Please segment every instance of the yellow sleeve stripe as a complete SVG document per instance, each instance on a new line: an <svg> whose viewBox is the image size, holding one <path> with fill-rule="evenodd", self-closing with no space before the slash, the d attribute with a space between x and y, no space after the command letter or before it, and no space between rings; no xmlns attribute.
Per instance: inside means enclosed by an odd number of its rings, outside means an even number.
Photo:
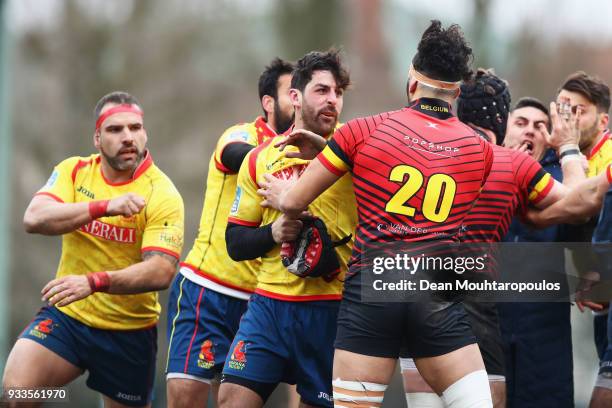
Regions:
<svg viewBox="0 0 612 408"><path fill-rule="evenodd" d="M344 161L337 156L331 149L329 146L326 146L322 152L317 156L321 163L329 170L333 173L337 175L341 175L350 170Z"/></svg>
<svg viewBox="0 0 612 408"><path fill-rule="evenodd" d="M528 197L529 201L535 203L539 202L546 197L554 185L554 181L549 173L546 173L536 184L533 188Z"/></svg>

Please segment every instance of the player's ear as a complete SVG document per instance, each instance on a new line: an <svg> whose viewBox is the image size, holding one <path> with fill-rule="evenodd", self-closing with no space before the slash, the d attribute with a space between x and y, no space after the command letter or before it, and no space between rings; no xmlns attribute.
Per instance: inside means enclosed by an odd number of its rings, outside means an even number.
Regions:
<svg viewBox="0 0 612 408"><path fill-rule="evenodd" d="M295 88L291 88L289 91L289 97L294 108L299 107L301 106L302 92Z"/></svg>
<svg viewBox="0 0 612 408"><path fill-rule="evenodd" d="M95 130L93 137L94 146L98 149L99 149L100 145L100 130Z"/></svg>
<svg viewBox="0 0 612 408"><path fill-rule="evenodd" d="M261 100L262 107L265 112L269 114L273 113L274 111L274 99L269 95L264 95Z"/></svg>
<svg viewBox="0 0 612 408"><path fill-rule="evenodd" d="M609 120L609 115L606 113L601 113L599 119L600 129L606 129L608 128Z"/></svg>

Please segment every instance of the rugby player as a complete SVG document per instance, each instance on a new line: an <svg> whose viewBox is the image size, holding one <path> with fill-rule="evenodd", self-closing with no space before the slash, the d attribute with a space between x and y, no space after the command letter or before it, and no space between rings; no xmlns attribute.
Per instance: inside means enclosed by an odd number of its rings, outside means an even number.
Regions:
<svg viewBox="0 0 612 408"><path fill-rule="evenodd" d="M573 111L580 108L584 113L584 119L581 124L581 135L580 142L578 147L588 160L587 176L592 177L605 173L606 169L612 162L612 140L608 129L610 102L610 90L607 84L597 77L589 75L582 71L578 71L569 75L559 89L557 97L558 101L564 98L569 100ZM612 365L612 353L606 355L605 351L608 346L608 308L596 303L578 301L578 305L581 309L585 306L592 307L594 315L594 325L597 350L600 360L600 373L593 392L592 405L606 406L612 404L612 386L606 377L605 367ZM596 216L580 228L574 229L570 232L578 237L576 241L592 242L594 228L598 221ZM592 260L581 257L574 257L578 269L588 277L599 274ZM561 204L556 207L557 211L552 209L540 216L541 220L547 215L546 222L555 222L556 217L561 216L572 207L566 205L564 209Z"/></svg>
<svg viewBox="0 0 612 408"><path fill-rule="evenodd" d="M334 403L336 407L380 406L402 346L406 345L425 379L450 407L491 407L491 397L484 365L461 302L432 300L425 302L397 303L375 303L361 301L361 270L367 270L365 251L378 243L438 241L444 243L455 242L460 225L488 175L492 161L492 148L472 129L458 121L452 113L451 104L459 94L460 81L470 76L469 60L472 54L457 24L443 30L440 21L433 21L424 33L410 69L408 88L410 105L404 109L350 121L336 132L323 151L290 189L265 195L268 205L281 208L287 216L294 218L322 193L348 172L352 172L359 216L357 234L339 315L334 361ZM414 227L399 231L394 228L379 228L381 224Z"/></svg>
<svg viewBox="0 0 612 408"><path fill-rule="evenodd" d="M62 235L62 253L56 277L43 288L42 297L46 304L24 330L9 355L3 379L4 390L16 387L34 388L63 386L89 370L87 385L102 394L106 407L150 406L154 378L157 346L157 323L160 311L156 290L166 289L173 279L183 243L184 210L182 198L168 177L154 164L151 153L146 149L147 133L144 127L142 108L134 97L124 92L113 92L101 98L94 109L95 127L93 142L99 153L84 157L70 157L56 166L46 184L37 192L26 210L23 222L27 232L48 235Z"/></svg>
<svg viewBox="0 0 612 408"><path fill-rule="evenodd" d="M459 119L482 132L484 137L492 143L494 151L493 167L476 204L465 219L461 241L466 243L479 242L499 242L505 236L514 215L524 213L529 205L542 206L550 205L560 194L550 176L536 160L543 156L547 138L566 145L575 142L577 121L572 122L573 128L564 125L554 116L557 127L553 132L573 131L574 138L551 138L546 129L549 124L548 113L543 105L532 99L520 99L511 114L510 125L507 125L511 99L507 84L491 72L479 69L474 80L462 84L457 106ZM502 345L499 330L497 311L494 303L471 301L464 302L473 329L478 341L488 375L494 404L497 408L505 406L505 374ZM423 380L411 359L400 359L408 407L444 407L443 402ZM570 180L580 180L580 172L584 180L584 173L580 164L571 161L563 167ZM535 158L523 152L502 147L507 132L513 139L516 133L520 149L534 151ZM579 173L577 177L572 177L572 173Z"/></svg>
<svg viewBox="0 0 612 408"><path fill-rule="evenodd" d="M269 140L248 154L239 171L235 200L229 216L226 236L229 255L236 260L263 258L257 273L257 286L234 340L224 368L219 398L221 407L261 407L279 382L296 383L302 407L332 407L332 363L337 313L341 297L342 279L346 270L352 244L351 236L356 224L356 210L350 175L346 176L310 206L309 211L324 222L332 239L336 241L344 239L344 243L336 248L340 265L339 275L326 280L322 277L301 278L291 273L281 264L280 253L281 242L293 241L302 228L302 222L293 217L294 224L277 236L269 225L279 219L289 219L274 209L262 208L257 194L258 184L266 173L287 179L301 173L308 164L306 160L288 157ZM310 52L299 60L293 73L290 95L295 111L295 129L305 129L323 135L332 135L343 107L343 95L350 82L349 74L343 65L338 51L331 50L326 52Z"/></svg>
<svg viewBox="0 0 612 408"><path fill-rule="evenodd" d="M225 239L227 217L235 194L237 173L246 154L256 146L285 131L293 122L293 107L289 99L289 90L293 65L276 57L266 68L259 78L259 97L264 115L249 123L242 123L230 127L221 135L209 163L203 208L198 235L172 286L168 306L168 326L167 333L169 346L166 371L168 407L179 407L206 406L211 385L216 399L219 384L216 378L220 374L241 317L246 309L248 300L255 287L258 261L234 262L227 253ZM274 230L283 228L282 218L271 226Z"/></svg>

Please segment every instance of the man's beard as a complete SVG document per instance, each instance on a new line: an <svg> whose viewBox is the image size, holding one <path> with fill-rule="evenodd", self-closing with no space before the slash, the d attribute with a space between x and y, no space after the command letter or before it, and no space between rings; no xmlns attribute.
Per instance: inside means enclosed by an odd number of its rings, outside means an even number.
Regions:
<svg viewBox="0 0 612 408"><path fill-rule="evenodd" d="M599 133L598 124L598 118L596 117L594 121L592 126L586 129L580 130L580 134L579 149L583 150L589 147L592 143Z"/></svg>
<svg viewBox="0 0 612 408"><path fill-rule="evenodd" d="M304 126L304 128L324 137L325 137L332 133L337 123L337 112L334 108L324 109L318 112L317 112L304 101L302 108L302 119ZM332 112L336 113L336 121L330 124L317 121L317 118L324 112Z"/></svg>
<svg viewBox="0 0 612 408"><path fill-rule="evenodd" d="M280 109L280 106L277 100L275 100L274 107L274 121L273 125L275 129L277 134L281 134L285 132L293 124L294 120L294 112L288 115Z"/></svg>
<svg viewBox="0 0 612 408"><path fill-rule="evenodd" d="M131 170L135 170L142 160L144 156L144 150L142 151L136 147L132 147L128 148L124 147L119 150L115 156L109 156L100 145L100 151L102 155L110 166L115 170L121 172ZM136 150L136 160L133 162L128 162L120 157L121 154L127 150L132 150Z"/></svg>

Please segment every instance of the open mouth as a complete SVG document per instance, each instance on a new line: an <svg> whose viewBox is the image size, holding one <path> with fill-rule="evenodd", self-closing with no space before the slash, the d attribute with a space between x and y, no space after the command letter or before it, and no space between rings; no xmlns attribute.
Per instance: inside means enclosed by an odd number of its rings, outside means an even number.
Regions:
<svg viewBox="0 0 612 408"><path fill-rule="evenodd" d="M529 155L533 155L534 145L531 141L525 140L521 145L521 146L525 146L525 152L529 154Z"/></svg>
<svg viewBox="0 0 612 408"><path fill-rule="evenodd" d="M330 111L323 111L325 112L321 112L320 115L328 119L335 120L337 116L336 112Z"/></svg>

